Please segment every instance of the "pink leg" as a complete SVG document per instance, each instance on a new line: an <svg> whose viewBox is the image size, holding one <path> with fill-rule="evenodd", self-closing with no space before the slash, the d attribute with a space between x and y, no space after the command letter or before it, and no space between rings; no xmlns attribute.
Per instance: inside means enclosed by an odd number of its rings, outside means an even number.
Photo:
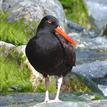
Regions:
<svg viewBox="0 0 107 107"><path fill-rule="evenodd" d="M46 87L45 98L44 103L48 103L49 101L49 94L48 89L49 83L49 79L48 75L45 79L45 89Z"/></svg>
<svg viewBox="0 0 107 107"><path fill-rule="evenodd" d="M61 100L59 100L60 89L62 84L63 79L62 75L61 77L59 77L57 81L58 81L57 84L57 91L56 96L54 101L57 102L61 102Z"/></svg>

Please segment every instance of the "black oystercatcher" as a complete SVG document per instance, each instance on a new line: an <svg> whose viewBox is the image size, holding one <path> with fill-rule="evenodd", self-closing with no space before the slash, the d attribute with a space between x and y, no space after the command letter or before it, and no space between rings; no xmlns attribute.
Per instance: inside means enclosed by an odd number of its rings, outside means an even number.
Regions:
<svg viewBox="0 0 107 107"><path fill-rule="evenodd" d="M45 97L45 102L49 102L49 91L48 93L49 77L51 75L58 76L58 80L57 83L58 83L56 96L54 101L56 102L60 101L59 98L60 88L62 83L63 77L64 76L69 72L70 72L73 66L75 66L75 62L76 58L75 51L73 47L73 44L75 47L76 43L76 42L69 37L61 28L59 25L59 24L58 20L54 17L50 15L46 16L41 20L41 21L37 29L37 32L35 36L31 39L29 41L26 48L26 54L29 61L32 66L39 72L44 75L45 81L46 90Z"/></svg>

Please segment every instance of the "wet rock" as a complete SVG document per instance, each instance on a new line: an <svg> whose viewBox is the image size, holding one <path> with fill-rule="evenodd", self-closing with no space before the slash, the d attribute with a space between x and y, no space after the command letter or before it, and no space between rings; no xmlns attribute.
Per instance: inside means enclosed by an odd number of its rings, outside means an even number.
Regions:
<svg viewBox="0 0 107 107"><path fill-rule="evenodd" d="M48 15L52 15L58 18L60 22L60 23L64 29L65 23L64 12L62 6L58 0L38 0L40 1L36 0L14 0L16 1L12 0L6 0L4 1L3 2L3 9L10 12L11 13L11 17L10 15L9 20L19 20L21 18L25 18L27 20L37 20L37 21L43 18L43 16Z"/></svg>
<svg viewBox="0 0 107 107"><path fill-rule="evenodd" d="M47 104L38 104L34 106L31 107L47 107L45 106L52 107L92 107L90 105L85 102L63 102L61 103L57 103L51 104L53 103Z"/></svg>
<svg viewBox="0 0 107 107"><path fill-rule="evenodd" d="M106 107L107 105L107 101L105 100L103 101L95 101L90 104L91 107Z"/></svg>
<svg viewBox="0 0 107 107"><path fill-rule="evenodd" d="M15 107L13 106L22 107L46 107L44 106L48 107L46 106L51 107L57 107L55 106L60 107L60 106L63 107L72 107L70 106L77 107L93 107L97 105L97 107L107 107L105 105L107 104L107 100L104 98L97 100L93 100L93 97L94 99L96 95L82 94L74 95L76 94L65 93L61 93L60 98L62 99L60 100L64 100L60 103L53 103L45 104L40 102L43 102L44 98L44 94L42 93L17 93L17 94L3 95L0 96L0 106L10 106ZM50 97L52 100L55 95L56 94L50 94ZM102 106L101 105L102 103Z"/></svg>
<svg viewBox="0 0 107 107"><path fill-rule="evenodd" d="M49 104L39 104L32 107L46 107L44 106L53 107L106 107L107 103L107 101L97 101L93 102L66 102L51 104L53 103Z"/></svg>

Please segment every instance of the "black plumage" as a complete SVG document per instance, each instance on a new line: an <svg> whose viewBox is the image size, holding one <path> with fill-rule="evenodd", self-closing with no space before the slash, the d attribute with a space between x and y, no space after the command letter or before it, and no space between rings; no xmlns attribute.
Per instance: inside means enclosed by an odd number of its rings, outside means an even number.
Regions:
<svg viewBox="0 0 107 107"><path fill-rule="evenodd" d="M54 17L49 15L50 16L45 16L41 21L37 29L37 33L36 34L32 39L30 39L26 47L26 55L31 65L46 78L49 75L53 75L60 76L58 77L64 76L69 72L70 72L73 66L75 66L76 57L74 48L72 44L57 32L55 30L59 25L59 24L58 20Z"/></svg>

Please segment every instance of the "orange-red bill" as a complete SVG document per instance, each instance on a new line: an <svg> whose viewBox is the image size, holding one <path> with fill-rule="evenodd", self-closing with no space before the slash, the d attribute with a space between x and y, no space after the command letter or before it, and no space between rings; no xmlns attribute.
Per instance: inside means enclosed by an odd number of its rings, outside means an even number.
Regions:
<svg viewBox="0 0 107 107"><path fill-rule="evenodd" d="M62 30L60 26L58 26L58 27L54 29L56 33L57 32L60 36L62 36L73 45L76 46L78 44L70 37Z"/></svg>

